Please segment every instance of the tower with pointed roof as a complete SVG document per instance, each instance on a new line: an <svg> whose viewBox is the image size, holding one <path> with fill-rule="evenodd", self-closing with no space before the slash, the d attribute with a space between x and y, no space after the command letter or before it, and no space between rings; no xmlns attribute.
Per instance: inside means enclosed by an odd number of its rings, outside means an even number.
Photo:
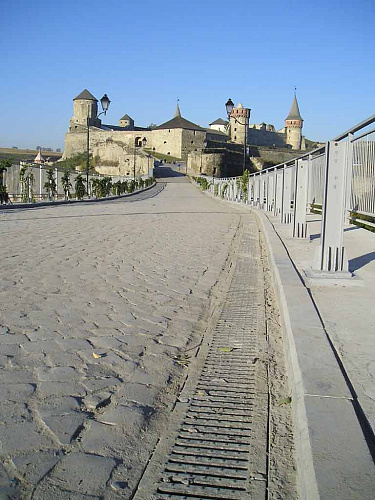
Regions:
<svg viewBox="0 0 375 500"><path fill-rule="evenodd" d="M299 108L295 92L293 100L288 116L285 120L285 125L286 143L292 146L292 148L297 150L301 149L302 137L302 132L303 120L300 114Z"/></svg>
<svg viewBox="0 0 375 500"><path fill-rule="evenodd" d="M89 125L99 127L101 123L101 120L97 119L98 106L98 102L96 98L85 88L80 94L76 96L73 100L74 105L73 110L73 116L70 120L70 132L81 132L83 127L87 128L87 120L89 120Z"/></svg>
<svg viewBox="0 0 375 500"><path fill-rule="evenodd" d="M177 101L176 109L175 111L174 118L178 118L179 116L181 119L181 112L179 107L178 100Z"/></svg>

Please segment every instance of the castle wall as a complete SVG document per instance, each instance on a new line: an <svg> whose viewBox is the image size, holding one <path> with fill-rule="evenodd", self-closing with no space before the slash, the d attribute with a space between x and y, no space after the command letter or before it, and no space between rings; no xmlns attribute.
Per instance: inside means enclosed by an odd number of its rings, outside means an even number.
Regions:
<svg viewBox="0 0 375 500"><path fill-rule="evenodd" d="M215 176L220 177L222 172L223 160L223 153L203 153L194 151L189 153L187 160L187 171L189 175L196 176L203 174L211 176L215 168Z"/></svg>
<svg viewBox="0 0 375 500"><path fill-rule="evenodd" d="M182 142L182 136L181 129L158 129L156 130L152 130L150 134L150 146L148 143L147 147L151 147L152 150L163 154L168 155L179 158L181 158Z"/></svg>
<svg viewBox="0 0 375 500"><path fill-rule="evenodd" d="M265 146L286 147L286 135L281 133L266 131L268 130L264 129L248 129L247 138L247 145Z"/></svg>
<svg viewBox="0 0 375 500"><path fill-rule="evenodd" d="M90 153L95 157L100 157L99 164L97 170L101 173L111 175L133 175L133 164L134 154L136 155L136 170L137 176L147 174L149 160L148 160L144 151L137 148L135 153L134 152L135 148L136 139L146 137L148 148L151 141L151 136L150 132L126 131L106 131L94 128L90 130ZM80 133L67 133L65 137L65 149L63 159L75 156L76 154L86 152L87 144L87 129ZM112 169L116 169L116 174L112 173Z"/></svg>
<svg viewBox="0 0 375 500"><path fill-rule="evenodd" d="M202 150L204 147L204 143L206 136L206 132L197 130L188 130L184 129L182 132L182 146L181 150L182 154L182 158L186 158L190 152Z"/></svg>
<svg viewBox="0 0 375 500"><path fill-rule="evenodd" d="M216 130L225 133L227 132L227 127L226 125L218 124L211 124L209 128L211 129L209 130Z"/></svg>

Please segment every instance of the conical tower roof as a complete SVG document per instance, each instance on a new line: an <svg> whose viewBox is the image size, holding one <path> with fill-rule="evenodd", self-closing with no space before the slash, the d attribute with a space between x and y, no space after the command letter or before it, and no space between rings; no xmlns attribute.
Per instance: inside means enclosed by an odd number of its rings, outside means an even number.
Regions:
<svg viewBox="0 0 375 500"><path fill-rule="evenodd" d="M179 106L178 101L177 102L176 109L174 115L175 118L180 117L181 117L181 114Z"/></svg>
<svg viewBox="0 0 375 500"><path fill-rule="evenodd" d="M288 115L286 119L287 120L299 120L303 121L303 120L300 114L298 103L297 101L296 94L294 94L294 96L293 101Z"/></svg>
<svg viewBox="0 0 375 500"><path fill-rule="evenodd" d="M34 160L35 163L44 163L45 161L45 160L41 153L41 150L39 150L37 155Z"/></svg>
<svg viewBox="0 0 375 500"><path fill-rule="evenodd" d="M84 89L80 94L73 99L74 100L92 100L97 101L97 99L86 89Z"/></svg>

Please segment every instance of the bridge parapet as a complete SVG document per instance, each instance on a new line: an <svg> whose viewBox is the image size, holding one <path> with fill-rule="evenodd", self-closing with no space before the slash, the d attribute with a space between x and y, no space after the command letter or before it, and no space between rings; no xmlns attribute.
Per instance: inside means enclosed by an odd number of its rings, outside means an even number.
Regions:
<svg viewBox="0 0 375 500"><path fill-rule="evenodd" d="M317 149L271 168L241 177L214 179L211 185L212 194L227 200L245 203L271 213L280 219L281 223L291 225L291 236L295 238L308 238L307 213L321 212L322 216L319 253L308 271L310 278L347 278L352 276L348 271L348 264L343 239L345 222L356 222L360 221L371 229L375 228L375 129L368 129L375 121L375 114Z"/></svg>

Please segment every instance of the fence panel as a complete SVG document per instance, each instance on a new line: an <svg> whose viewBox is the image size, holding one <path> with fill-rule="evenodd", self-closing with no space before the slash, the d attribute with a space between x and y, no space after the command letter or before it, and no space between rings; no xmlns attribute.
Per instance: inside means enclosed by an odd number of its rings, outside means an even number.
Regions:
<svg viewBox="0 0 375 500"><path fill-rule="evenodd" d="M375 217L375 131L358 140L353 142L353 153L352 176L351 188L352 188L350 207L347 208L356 212L360 212Z"/></svg>

